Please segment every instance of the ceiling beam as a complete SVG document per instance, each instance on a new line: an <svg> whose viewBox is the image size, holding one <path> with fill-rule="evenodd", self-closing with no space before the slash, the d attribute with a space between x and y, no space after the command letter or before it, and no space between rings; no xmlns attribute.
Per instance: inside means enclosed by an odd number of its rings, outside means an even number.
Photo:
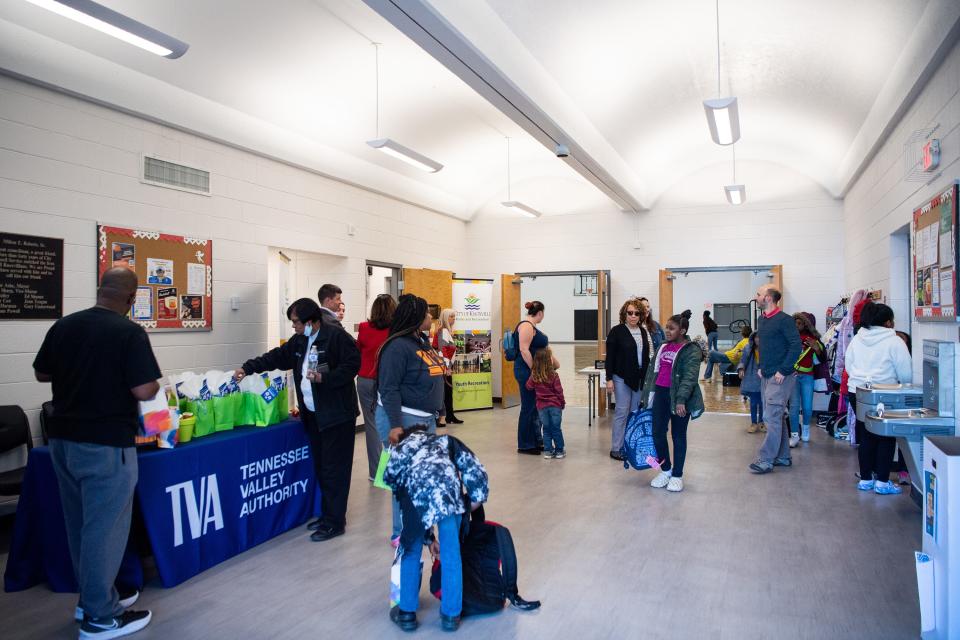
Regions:
<svg viewBox="0 0 960 640"><path fill-rule="evenodd" d="M561 144L568 146L569 156L561 159L614 201L622 211L640 212L648 208L643 202L643 189L633 172L619 155L569 100L484 1L429 2L425 0L363 0L366 4L406 35L529 134L552 152ZM436 7L443 4L443 16Z"/></svg>

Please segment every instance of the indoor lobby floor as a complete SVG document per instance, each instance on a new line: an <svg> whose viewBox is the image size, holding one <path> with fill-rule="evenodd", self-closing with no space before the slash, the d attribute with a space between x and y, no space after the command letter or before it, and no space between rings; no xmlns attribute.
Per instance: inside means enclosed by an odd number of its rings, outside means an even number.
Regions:
<svg viewBox="0 0 960 640"><path fill-rule="evenodd" d="M517 409L462 413L466 423L453 431L477 453L490 474L491 497L486 515L510 527L518 551L520 595L544 601L541 610L527 614L508 609L494 615L466 619L457 638L587 639L608 638L746 639L789 638L897 640L918 637L919 619L913 552L921 543L920 511L906 495L885 497L855 491L856 452L815 429L812 442L794 450L795 467L756 477L746 471L762 436L746 434L744 417L708 414L691 424L684 492L674 494L648 487L653 472L628 471L608 457L610 431L607 419L588 431L585 409L569 409L563 418L568 458L557 461L515 454ZM248 638L252 639L450 637L439 629L438 602L422 588L419 632L406 637L387 620L391 548L387 545L390 517L388 494L371 486L366 478L362 435L358 437L346 535L324 543L311 543L304 527L291 531L169 590L149 582L138 605L154 610L154 623L133 637L147 639ZM71 621L76 595L52 593L42 586L23 592L0 595L4 639L76 638L78 628Z"/></svg>

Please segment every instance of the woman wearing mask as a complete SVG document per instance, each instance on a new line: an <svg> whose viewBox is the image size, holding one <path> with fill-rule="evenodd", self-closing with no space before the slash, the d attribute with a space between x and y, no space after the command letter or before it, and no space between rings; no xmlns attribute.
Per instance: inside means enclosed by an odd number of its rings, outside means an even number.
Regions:
<svg viewBox="0 0 960 640"><path fill-rule="evenodd" d="M445 369L442 356L433 349L425 333L431 328L432 320L426 300L411 294L400 296L387 339L380 348L378 363L378 400L375 417L378 432L384 446L389 446L389 434L392 429L405 429L418 425L426 425L428 433L435 433L438 413L443 409L443 378ZM398 543L402 526L399 505L393 497L393 526L391 541L395 547Z"/></svg>
<svg viewBox="0 0 960 640"><path fill-rule="evenodd" d="M855 412L856 408L856 388L867 383L884 384L896 383L907 384L912 383L912 362L906 343L894 332L894 317L892 309L886 305L869 301L863 307L860 317L860 328L848 345L845 355L845 369L848 375L848 399ZM900 494L900 488L888 480L896 442L895 438L876 435L866 429L862 421L856 420L856 429L860 472L859 491L873 491L879 495Z"/></svg>
<svg viewBox="0 0 960 640"><path fill-rule="evenodd" d="M537 327L544 319L544 304L539 301L525 302L526 316L516 327L520 357L514 361L514 375L518 384L521 400L521 407L518 422L518 453L537 455L541 454L543 442L536 404L536 396L534 391L527 389L526 383L531 374L534 354L541 349L546 348L549 343L547 336Z"/></svg>
<svg viewBox="0 0 960 640"><path fill-rule="evenodd" d="M357 392L364 421L369 477L372 482L377 469L382 448L382 439L378 432L375 421L377 362L377 355L380 348L387 338L397 304L390 294L381 294L376 297L371 307L369 320L360 324L358 330L357 345L361 354L361 364L357 380Z"/></svg>
<svg viewBox="0 0 960 640"><path fill-rule="evenodd" d="M606 359L605 370L607 377L607 391L615 396L616 407L612 427L610 457L616 460L622 460L621 450L623 443L626 424L630 414L641 405L641 386L646 375L652 349L649 332L640 322L644 313L640 302L634 298L624 302L619 313L620 323L611 329L606 339Z"/></svg>
<svg viewBox="0 0 960 640"><path fill-rule="evenodd" d="M445 413L444 418L447 425L464 423L454 414L453 397L453 383L450 371L457 348L453 335L453 329L456 319L456 312L450 308L441 310L440 319L440 326L435 335L435 342L434 347L442 354L447 370L444 379L444 401Z"/></svg>

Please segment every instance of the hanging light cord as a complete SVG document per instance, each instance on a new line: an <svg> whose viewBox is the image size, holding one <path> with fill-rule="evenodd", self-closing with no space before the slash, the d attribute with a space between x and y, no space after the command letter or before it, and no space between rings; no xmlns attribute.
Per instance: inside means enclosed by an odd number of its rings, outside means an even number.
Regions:
<svg viewBox="0 0 960 640"><path fill-rule="evenodd" d="M375 93L376 97L375 100L376 104L375 109L375 121L376 139L380 139L380 88L379 65L379 49L380 43L372 42L375 49L375 78L376 86Z"/></svg>
<svg viewBox="0 0 960 640"><path fill-rule="evenodd" d="M721 87L720 54L720 39L719 16L719 0L716 0L716 18L717 52L717 96L721 97Z"/></svg>
<svg viewBox="0 0 960 640"><path fill-rule="evenodd" d="M511 199L511 183L510 160L510 138L506 136L507 148L507 200L510 201Z"/></svg>

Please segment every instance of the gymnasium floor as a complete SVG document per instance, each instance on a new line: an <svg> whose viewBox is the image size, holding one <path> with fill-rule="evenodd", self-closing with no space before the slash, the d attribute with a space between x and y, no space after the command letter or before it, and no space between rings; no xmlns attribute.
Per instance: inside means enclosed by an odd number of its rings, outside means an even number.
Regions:
<svg viewBox="0 0 960 640"><path fill-rule="evenodd" d="M511 527L519 555L521 595L545 603L538 613L510 611L465 621L457 637L545 639L658 638L818 638L904 639L918 636L919 618L912 552L920 545L920 510L905 496L882 497L855 491L855 452L816 429L812 442L794 451L795 467L759 477L746 472L761 436L745 434L743 417L709 414L692 424L684 493L649 489L650 472L627 471L608 458L609 430L606 420L588 432L585 409L569 409L564 416L568 458L554 462L515 454L515 409L464 413L466 423L454 431L476 451L490 473L492 494L487 516ZM154 623L134 637L145 639L240 638L390 638L403 636L388 620L389 546L389 503L385 492L371 487L365 476L361 436L358 440L347 535L325 543L310 542L304 529L292 531L167 591L151 581L140 602L154 611ZM77 628L70 620L77 596L39 588L0 596L4 639L76 638ZM418 637L448 637L439 630L438 603L423 589ZM0 563L6 564L6 546L0 548Z"/></svg>

